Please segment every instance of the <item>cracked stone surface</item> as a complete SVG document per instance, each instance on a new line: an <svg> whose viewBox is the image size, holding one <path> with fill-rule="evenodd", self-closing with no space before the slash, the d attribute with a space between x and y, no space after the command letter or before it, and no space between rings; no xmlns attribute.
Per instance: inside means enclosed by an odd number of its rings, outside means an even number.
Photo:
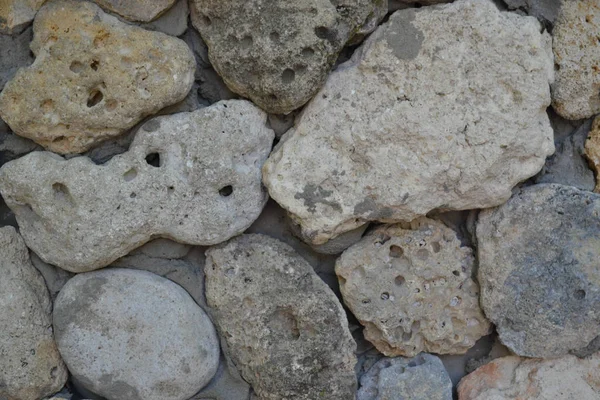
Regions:
<svg viewBox="0 0 600 400"><path fill-rule="evenodd" d="M172 7L176 0L94 0L93 1L106 10L116 13L131 21L149 22L157 18L171 7Z"/></svg>
<svg viewBox="0 0 600 400"><path fill-rule="evenodd" d="M3 0L0 4L0 34L15 34L20 32L28 26L34 18L37 12L46 0Z"/></svg>
<svg viewBox="0 0 600 400"><path fill-rule="evenodd" d="M151 119L140 128L128 152L115 156L104 165L96 165L88 157L78 157L66 160L50 152L34 152L4 165L0 170L0 191L7 204L15 214L22 234L28 246L46 262L73 272L86 272L105 266L155 237L165 237L184 243L196 245L210 245L222 242L244 231L259 215L268 197L261 183L260 169L270 151L274 135L266 126L266 114L245 100L230 100L190 113L182 113Z"/></svg>
<svg viewBox="0 0 600 400"><path fill-rule="evenodd" d="M596 117L593 122L589 134L585 143L585 155L588 161L588 163L593 170L596 178L595 186L593 190L597 193L600 193L600 123L600 117Z"/></svg>
<svg viewBox="0 0 600 400"><path fill-rule="evenodd" d="M332 73L323 88L305 108L293 128L288 131L263 168L263 179L272 198L290 213L313 244L319 244L370 221L392 222L412 220L433 210L456 210L491 207L507 201L515 184L536 174L554 149L552 128L545 110L550 103L549 83L554 78L550 36L540 32L540 23L534 18L499 11L491 1L459 0L450 4L397 11L367 39L350 60Z"/></svg>

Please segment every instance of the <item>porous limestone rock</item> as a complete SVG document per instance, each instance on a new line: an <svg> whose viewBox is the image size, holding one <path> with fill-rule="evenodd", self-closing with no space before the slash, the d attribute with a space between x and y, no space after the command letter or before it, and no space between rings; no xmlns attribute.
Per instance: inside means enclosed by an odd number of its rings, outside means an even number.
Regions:
<svg viewBox="0 0 600 400"><path fill-rule="evenodd" d="M54 307L54 326L59 350L71 372L85 388L110 400L187 400L210 381L217 369L219 361L219 347L217 334L207 314L198 306L184 289L172 282L149 272L126 269L110 269L77 275L66 283L57 298Z"/></svg>
<svg viewBox="0 0 600 400"><path fill-rule="evenodd" d="M32 63L33 59L30 54L29 44L32 39L33 32L32 29L28 29L16 36L0 35L0 48L2 52L2 56L0 58L0 90L1 92L4 86L12 77L20 67L24 67Z"/></svg>
<svg viewBox="0 0 600 400"><path fill-rule="evenodd" d="M332 73L321 91L306 107L265 164L262 176L272 198L290 213L315 245L373 220L385 222L408 221L436 209L455 210L489 207L500 204L509 198L513 186L538 172L554 149L551 127L545 109L550 103L549 83L552 79L553 68L549 34L540 32L540 23L534 18L499 11L489 0L458 0L450 4L397 11L367 39L350 60Z"/></svg>
<svg viewBox="0 0 600 400"><path fill-rule="evenodd" d="M84 272L103 267L153 238L164 237L188 244L210 245L222 242L244 231L259 215L267 199L260 177L260 168L270 152L274 133L266 127L266 114L245 100L230 100L193 112L155 118L145 123L138 132L128 152L114 157L104 165L97 165L85 156L65 160L51 152L34 152L4 165L0 170L0 191L7 204L15 212L25 243L46 262L73 272Z"/></svg>
<svg viewBox="0 0 600 400"><path fill-rule="evenodd" d="M15 133L29 138L57 153L79 153L106 139L123 133L145 117L184 98L192 86L195 66L193 55L183 41L158 32L152 32L126 24L105 13L93 3L70 0L58 0L47 3L39 12L34 23L34 36L31 48L37 59L29 68L20 69L0 94L0 115Z"/></svg>
<svg viewBox="0 0 600 400"><path fill-rule="evenodd" d="M346 315L336 296L316 275L309 264L288 245L264 235L253 234L239 236L226 243L207 250L205 267L207 300L217 327L228 348L231 358L245 380L251 384L259 399L266 400L295 399L302 400L325 398L332 400L346 400L354 398L356 389L355 362L354 350L356 346L348 329Z"/></svg>
<svg viewBox="0 0 600 400"><path fill-rule="evenodd" d="M404 227L400 224L382 226L342 253L336 264L336 269L344 302L364 327L365 338L373 343L379 351L388 356L401 355L411 357L423 351L444 354L463 354L481 337L489 333L490 325L479 306L479 287L471 277L474 260L470 247L462 247L455 233L438 221L421 218Z"/></svg>
<svg viewBox="0 0 600 400"><path fill-rule="evenodd" d="M46 0L3 0L0 3L0 34L13 34L21 32L34 18L37 12Z"/></svg>
<svg viewBox="0 0 600 400"><path fill-rule="evenodd" d="M594 192L600 193L600 117L596 117L593 122L585 144L585 155L588 161L588 163L593 170L596 178L596 182Z"/></svg>
<svg viewBox="0 0 600 400"><path fill-rule="evenodd" d="M339 53L347 42L357 32L364 34L363 25L374 27L373 17L386 4L386 0L299 0L295 1L279 0L269 2L268 6L261 0L240 1L234 0L194 0L190 2L192 22L207 44L211 61L215 69L223 78L231 90L250 99L269 113L287 113L301 106L314 96L325 80Z"/></svg>
<svg viewBox="0 0 600 400"><path fill-rule="evenodd" d="M579 359L573 355L554 359L530 359L513 356L499 358L479 368L461 380L458 389L459 400L556 400L560 399L597 400L600 396L600 352L586 359Z"/></svg>
<svg viewBox="0 0 600 400"><path fill-rule="evenodd" d="M54 339L51 319L52 303L42 277L31 264L28 250L20 236L13 227L2 227L0 231L0 399L15 400L37 400L59 391L67 380L67 370L61 359Z"/></svg>
<svg viewBox="0 0 600 400"><path fill-rule="evenodd" d="M530 357L556 357L587 348L600 334L600 271L597 266L600 255L600 195L567 186L552 184L541 184L519 189L507 203L494 209L484 210L480 213L476 229L479 267L478 276L481 289L481 305L486 315L496 326L501 342L518 355Z"/></svg>
<svg viewBox="0 0 600 400"><path fill-rule="evenodd" d="M577 119L588 118L600 113L600 39L600 0L568 0L563 2L553 30L553 48L556 67L556 79L552 87L552 107L562 116L569 119Z"/></svg>
<svg viewBox="0 0 600 400"><path fill-rule="evenodd" d="M129 0L125 1L121 0L92 0L106 10L113 12L129 20L134 21L148 22L155 19L172 7L176 0Z"/></svg>
<svg viewBox="0 0 600 400"><path fill-rule="evenodd" d="M370 368L362 377L360 381L361 386L357 393L357 400L452 400L452 383L448 374L439 358L433 355L423 353L412 358L383 358Z"/></svg>

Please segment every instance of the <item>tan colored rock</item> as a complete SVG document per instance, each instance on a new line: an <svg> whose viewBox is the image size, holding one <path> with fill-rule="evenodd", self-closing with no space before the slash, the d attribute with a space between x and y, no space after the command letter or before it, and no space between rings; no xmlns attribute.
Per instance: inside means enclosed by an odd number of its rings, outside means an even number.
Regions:
<svg viewBox="0 0 600 400"><path fill-rule="evenodd" d="M593 192L600 193L600 117L597 117L594 121L585 143L585 155L591 168L594 172L596 179L596 186Z"/></svg>
<svg viewBox="0 0 600 400"><path fill-rule="evenodd" d="M365 338L373 343L379 351L388 356L400 356L412 357L422 351L443 354L463 354L481 337L489 333L490 325L479 306L479 287L471 277L474 260L471 248L462 247L454 231L437 221L423 218L415 221L405 228L399 224L380 227L346 250L337 261L336 269L344 302L363 325Z"/></svg>
<svg viewBox="0 0 600 400"><path fill-rule="evenodd" d="M133 21L148 22L157 18L174 4L176 0L96 0L92 0L106 10L116 13L127 19Z"/></svg>
<svg viewBox="0 0 600 400"><path fill-rule="evenodd" d="M46 0L2 0L0 3L0 34L11 34L18 33L24 29L34 18L37 12Z"/></svg>
<svg viewBox="0 0 600 400"><path fill-rule="evenodd" d="M461 380L458 386L459 400L598 400L600 396L600 352L582 360L572 355L554 359L531 359L514 356L503 357L495 360L479 368Z"/></svg>
<svg viewBox="0 0 600 400"><path fill-rule="evenodd" d="M33 140L54 152L63 153L83 152L103 140L121 134L145 117L184 98L193 84L195 64L193 54L183 41L161 33L147 31L138 27L128 25L105 13L97 5L69 0L49 1L40 11L34 23L34 37L31 48L36 56L35 62L28 68L19 70L14 78L6 84L0 96L0 116L15 133Z"/></svg>

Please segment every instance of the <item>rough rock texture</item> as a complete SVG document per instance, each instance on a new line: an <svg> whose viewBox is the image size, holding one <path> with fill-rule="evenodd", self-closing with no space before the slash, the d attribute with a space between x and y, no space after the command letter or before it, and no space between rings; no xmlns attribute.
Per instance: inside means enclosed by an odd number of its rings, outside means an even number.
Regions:
<svg viewBox="0 0 600 400"><path fill-rule="evenodd" d="M249 400L250 396L250 386L241 378L233 365L230 367L224 357L221 357L221 361L218 369L210 383L197 394L189 400Z"/></svg>
<svg viewBox="0 0 600 400"><path fill-rule="evenodd" d="M73 272L84 272L103 267L154 237L166 237L184 243L199 245L216 244L244 231L259 215L267 199L260 177L260 169L270 150L274 134L266 126L266 115L250 103L242 100L230 100L190 113L183 113L152 119L143 125L128 151L99 166L84 156L66 160L50 152L35 152L6 164L0 170L0 191L9 207L15 212L19 226L28 246L46 262Z"/></svg>
<svg viewBox="0 0 600 400"><path fill-rule="evenodd" d="M296 1L280 0L269 2L268 6L261 0L240 1L232 0L194 0L190 2L192 22L208 45L210 58L215 69L233 91L251 100L266 111L272 113L287 113L303 105L319 90L345 43L366 24L373 27L372 18L381 8L385 0L300 0Z"/></svg>
<svg viewBox="0 0 600 400"><path fill-rule="evenodd" d="M558 15L563 0L502 0L507 5L509 10L517 10L522 11L537 18L548 28L552 28L553 25Z"/></svg>
<svg viewBox="0 0 600 400"><path fill-rule="evenodd" d="M20 67L25 67L33 62L33 58L30 53L29 44L32 40L33 32L31 28L24 31L24 32L17 36L0 35L0 49L2 49L2 57L0 57L0 90L1 92L4 86L13 76Z"/></svg>
<svg viewBox="0 0 600 400"><path fill-rule="evenodd" d="M39 12L34 23L34 37L31 48L37 58L31 67L19 70L0 95L0 115L17 134L27 137L57 153L79 153L110 137L122 134L146 116L183 99L193 85L194 61L192 53L183 41L158 32L152 32L126 24L107 14L93 3L68 0L58 0L47 3Z"/></svg>
<svg viewBox="0 0 600 400"><path fill-rule="evenodd" d="M596 177L596 182L594 190L595 192L600 193L600 117L597 117L593 122L592 126L585 143L585 155L591 168L592 168Z"/></svg>
<svg viewBox="0 0 600 400"><path fill-rule="evenodd" d="M489 207L500 204L510 197L512 186L540 171L546 157L554 151L552 132L545 109L550 103L549 83L553 73L550 36L540 33L539 22L532 18L499 11L491 1L459 0L451 4L398 11L368 39L351 60L332 73L324 87L297 118L295 127L286 134L263 168L263 178L272 198L290 212L313 243L318 244L372 220L387 222L409 221L434 209L465 209Z"/></svg>
<svg viewBox="0 0 600 400"><path fill-rule="evenodd" d="M360 380L361 387L357 394L357 400L452 400L452 383L442 363L438 357L424 353L411 359L399 357L395 358L384 358L376 363Z"/></svg>
<svg viewBox="0 0 600 400"><path fill-rule="evenodd" d="M153 20L170 8L175 2L175 0L101 0L92 0L106 10L113 12L120 15L129 20L134 21L148 22Z"/></svg>
<svg viewBox="0 0 600 400"><path fill-rule="evenodd" d="M479 307L478 286L471 277L474 260L470 247L462 247L455 233L441 223L433 220L423 218L414 221L406 230L400 224L383 226L375 230L344 252L335 265L344 302L365 328L365 338L370 341L384 354L390 356L402 355L411 357L423 351L445 354L464 354L477 340L488 333L490 325Z"/></svg>
<svg viewBox="0 0 600 400"><path fill-rule="evenodd" d="M53 302L62 288L74 275L73 273L67 271L52 265L46 263L38 257L34 252L30 253L32 265L36 268L43 277Z"/></svg>
<svg viewBox="0 0 600 400"><path fill-rule="evenodd" d="M54 341L51 320L52 304L42 277L31 264L27 247L13 227L2 227L0 231L0 399L15 400L37 400L60 390L67 380L67 370L62 361Z"/></svg>
<svg viewBox="0 0 600 400"><path fill-rule="evenodd" d="M291 399L314 399L347 400L354 397L356 388L355 363L354 351L356 346L348 329L344 310L333 293L317 276L308 263L289 246L277 240L263 235L254 234L239 236L225 244L209 249L206 253L206 297L219 332L229 348L230 356L245 380L251 384L259 399L270 400Z"/></svg>
<svg viewBox="0 0 600 400"><path fill-rule="evenodd" d="M185 33L188 27L189 8L187 0L177 0L175 4L157 19L155 20L141 25L143 28L162 32L174 36L180 36Z"/></svg>
<svg viewBox="0 0 600 400"><path fill-rule="evenodd" d="M488 318L496 325L501 341L518 355L530 357L556 357L586 348L599 334L600 316L600 271L597 266L600 255L600 196L568 186L549 184L542 184L521 189L505 204L495 209L485 210L480 213L477 228L479 270L478 274L481 287L481 304Z"/></svg>
<svg viewBox="0 0 600 400"><path fill-rule="evenodd" d="M124 269L105 269L75 276L64 286L56 300L54 308L54 324L59 350L71 372L88 390L112 400L187 400L210 381L217 369L219 361L219 346L216 332L208 316L193 300L186 291L174 283L149 272Z"/></svg>
<svg viewBox="0 0 600 400"><path fill-rule="evenodd" d="M463 379L458 386L459 400L579 400L597 400L600 396L600 354L596 354L586 359L579 359L574 356L566 356L562 358L544 360L523 358L515 356L503 357L481 367Z"/></svg>
<svg viewBox="0 0 600 400"><path fill-rule="evenodd" d="M600 112L600 39L600 0L570 0L564 1L553 31L553 46L556 68L556 80L552 86L552 106L562 116L569 119L577 119L588 118Z"/></svg>
<svg viewBox="0 0 600 400"><path fill-rule="evenodd" d="M3 0L0 4L0 34L13 34L18 33L24 29L34 18L37 12L46 0Z"/></svg>

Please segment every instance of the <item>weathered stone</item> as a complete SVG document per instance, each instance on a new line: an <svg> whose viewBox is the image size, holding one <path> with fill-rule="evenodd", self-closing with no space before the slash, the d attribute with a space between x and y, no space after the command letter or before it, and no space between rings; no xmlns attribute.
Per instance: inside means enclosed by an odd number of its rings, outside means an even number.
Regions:
<svg viewBox="0 0 600 400"><path fill-rule="evenodd" d="M552 28L553 25L558 15L563 0L503 0L508 7L509 10L517 10L522 11L530 15L535 17L548 28Z"/></svg>
<svg viewBox="0 0 600 400"><path fill-rule="evenodd" d="M290 112L306 103L321 87L344 44L365 24L372 25L373 15L379 11L385 0L300 0L292 2L285 0L272 1L266 8L261 0L242 1L226 0L194 0L190 2L192 22L208 45L210 58L215 69L223 78L231 90L251 100L266 111L277 114Z"/></svg>
<svg viewBox="0 0 600 400"><path fill-rule="evenodd" d="M600 113L600 67L599 63L600 45L600 0L582 0L572 1L563 1L553 32L553 48L556 68L556 79L552 87L552 107L562 116L569 119L577 119L588 118Z"/></svg>
<svg viewBox="0 0 600 400"><path fill-rule="evenodd" d="M227 344L231 358L240 371L244 379L251 384L259 399L270 400L289 399L302 400L325 398L332 400L345 400L354 398L356 388L355 363L354 351L356 346L348 329L344 310L334 294L317 276L308 263L289 246L277 240L263 235L253 234L239 236L225 244L209 249L206 253L206 296L219 332Z"/></svg>
<svg viewBox="0 0 600 400"><path fill-rule="evenodd" d="M0 57L0 90L1 92L4 86L14 75L19 68L27 66L33 62L33 58L30 53L29 44L32 40L33 32L31 28L24 31L24 32L17 36L0 35L0 49L2 49L2 57Z"/></svg>
<svg viewBox="0 0 600 400"><path fill-rule="evenodd" d="M230 367L224 357L222 357L217 371L210 383L197 394L189 400L248 400L250 396L250 386L240 377L238 372L231 373ZM230 366L234 369L235 369L235 366Z"/></svg>
<svg viewBox="0 0 600 400"><path fill-rule="evenodd" d="M54 341L51 319L52 304L42 277L31 264L27 247L13 227L2 227L0 231L0 399L15 400L37 400L59 391L67 380L67 370L62 361Z"/></svg>
<svg viewBox="0 0 600 400"><path fill-rule="evenodd" d="M20 69L0 94L0 115L17 134L30 138L50 150L60 153L75 153L82 152L103 140L123 133L145 117L184 98L192 86L194 71L194 59L188 47L180 40L158 32L152 32L126 24L105 13L93 3L68 0L58 0L47 3L39 12L34 23L34 37L31 47L37 59L29 68Z"/></svg>
<svg viewBox="0 0 600 400"><path fill-rule="evenodd" d="M539 22L532 18L499 11L491 1L459 0L451 4L398 11L372 34L351 60L332 73L321 91L305 108L263 168L263 179L272 198L284 207L302 227L303 235L317 245L372 220L385 222L408 221L436 209L455 210L489 207L500 204L509 198L514 185L538 172L554 149L550 124L545 109L550 104L549 82L552 78L553 69L549 35L540 33Z"/></svg>
<svg viewBox="0 0 600 400"><path fill-rule="evenodd" d="M418 355L411 359L402 357L394 358L384 358L376 363L360 380L361 387L357 394L357 400L452 400L452 383L442 363L438 357L424 353Z"/></svg>
<svg viewBox="0 0 600 400"><path fill-rule="evenodd" d="M3 0L0 4L0 34L12 34L21 32L24 28L28 26L34 18L37 12L46 0Z"/></svg>
<svg viewBox="0 0 600 400"><path fill-rule="evenodd" d="M176 0L129 0L125 1L121 0L92 0L96 3L108 11L113 12L129 20L147 22L152 21L162 14L171 7L172 7Z"/></svg>
<svg viewBox="0 0 600 400"><path fill-rule="evenodd" d="M219 346L216 332L208 316L193 300L186 291L174 283L149 272L124 269L106 269L77 275L64 286L56 300L54 308L54 324L59 350L71 372L88 390L112 400L187 400L210 381L217 369L219 360Z"/></svg>
<svg viewBox="0 0 600 400"><path fill-rule="evenodd" d="M155 20L141 25L143 28L162 32L174 36L181 36L187 29L188 25L189 9L187 0L177 0L175 4L157 19Z"/></svg>
<svg viewBox="0 0 600 400"><path fill-rule="evenodd" d="M22 233L28 246L46 262L74 272L85 272L106 266L153 238L168 237L183 243L198 245L216 244L242 232L258 217L267 199L260 177L260 169L270 150L274 134L266 126L266 115L246 100L230 100L190 113L183 113L152 119L142 126L128 152L115 157L103 165L96 165L84 156L66 160L50 152L35 152L6 164L0 170L0 191L9 207L15 212Z"/></svg>
<svg viewBox="0 0 600 400"><path fill-rule="evenodd" d="M32 264L39 272L43 277L53 302L65 283L75 275L72 273L52 265L46 263L38 257L35 253L31 252L31 260Z"/></svg>
<svg viewBox="0 0 600 400"><path fill-rule="evenodd" d="M455 233L441 223L433 220L423 218L413 221L406 230L399 224L382 226L342 253L336 264L336 269L344 302L365 327L365 338L373 343L379 351L388 356L401 355L411 357L423 351L445 354L462 354L475 344L476 340L489 333L490 325L479 307L478 286L471 278L474 259L470 248L462 247Z"/></svg>
<svg viewBox="0 0 600 400"><path fill-rule="evenodd" d="M600 117L597 117L593 122L592 126L585 143L585 155L588 161L589 165L593 170L596 177L596 182L594 192L600 193Z"/></svg>
<svg viewBox="0 0 600 400"><path fill-rule="evenodd" d="M596 354L586 359L579 359L574 356L566 356L562 358L545 360L523 358L515 356L503 357L481 367L463 379L458 386L459 400L556 400L560 399L597 400L600 395L600 354Z"/></svg>
<svg viewBox="0 0 600 400"><path fill-rule="evenodd" d="M481 304L487 317L496 325L501 341L518 355L530 357L556 357L585 348L599 335L600 315L600 274L598 268L598 259L600 255L600 195L557 184L541 184L518 190L507 203L495 209L483 210L479 215L477 231L479 269L478 274L481 287Z"/></svg>

